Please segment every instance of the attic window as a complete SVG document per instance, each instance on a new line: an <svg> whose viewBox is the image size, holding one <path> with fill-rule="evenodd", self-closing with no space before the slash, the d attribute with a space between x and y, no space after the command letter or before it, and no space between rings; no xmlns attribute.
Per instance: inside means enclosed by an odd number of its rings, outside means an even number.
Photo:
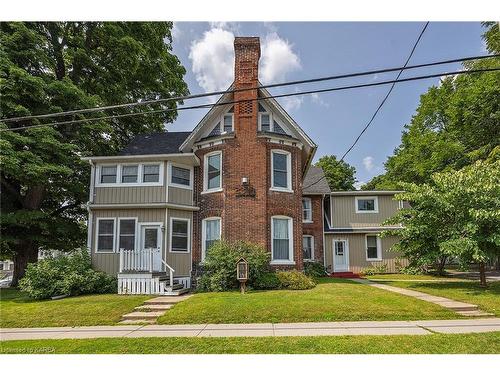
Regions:
<svg viewBox="0 0 500 375"><path fill-rule="evenodd" d="M226 132L232 132L233 130L233 115L231 114L227 114L223 116L223 131Z"/></svg>
<svg viewBox="0 0 500 375"><path fill-rule="evenodd" d="M271 115L268 113L260 113L259 115L260 121L260 125L261 131L271 131Z"/></svg>

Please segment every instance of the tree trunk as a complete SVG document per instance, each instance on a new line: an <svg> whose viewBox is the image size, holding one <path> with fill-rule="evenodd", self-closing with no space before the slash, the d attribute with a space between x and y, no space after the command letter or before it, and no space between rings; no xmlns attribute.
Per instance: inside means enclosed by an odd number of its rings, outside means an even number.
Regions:
<svg viewBox="0 0 500 375"><path fill-rule="evenodd" d="M37 244L30 240L23 240L19 245L13 259L14 265L13 277L11 285L13 287L17 287L20 279L25 275L25 271L28 263L35 263L38 259L38 248Z"/></svg>
<svg viewBox="0 0 500 375"><path fill-rule="evenodd" d="M443 275L444 273L444 269L446 264L447 258L448 257L444 256L440 258L436 268L437 268L437 271L438 275Z"/></svg>
<svg viewBox="0 0 500 375"><path fill-rule="evenodd" d="M487 287L486 277L485 270L485 264L486 263L482 262L480 263L479 264L480 284L481 287Z"/></svg>

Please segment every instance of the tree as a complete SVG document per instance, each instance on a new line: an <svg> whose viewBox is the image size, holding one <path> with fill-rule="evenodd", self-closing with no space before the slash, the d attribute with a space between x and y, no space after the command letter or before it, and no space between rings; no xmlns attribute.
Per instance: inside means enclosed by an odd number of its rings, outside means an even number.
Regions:
<svg viewBox="0 0 500 375"><path fill-rule="evenodd" d="M354 167L342 160L337 160L335 155L325 155L319 159L315 166L320 167L323 169L325 176L331 190L355 190L354 184L356 181L355 175L356 171Z"/></svg>
<svg viewBox="0 0 500 375"><path fill-rule="evenodd" d="M0 24L0 85L2 89L1 118L41 114L114 104L134 102L145 99L167 98L188 93L183 77L185 71L176 56L171 53L171 22L150 23L84 22L43 22L29 23L5 22ZM164 124L176 119L176 102L160 103L85 115L61 116L45 122L88 118L97 116L167 109L171 111L105 120L37 128L21 131L7 131L0 133L1 173L1 231L0 251L3 255L12 257L15 263L13 285L23 276L27 263L36 261L39 249L70 250L84 245L86 212L84 204L88 199L89 165L81 161L80 156L112 154L124 146L135 134L164 130ZM40 124L41 120L6 122L0 121L0 128L15 127Z"/></svg>
<svg viewBox="0 0 500 375"><path fill-rule="evenodd" d="M378 176L368 184L379 188L390 186L398 187L399 182L430 183L432 173L451 170L458 170L479 160L484 160L493 149L500 144L498 129L500 125L500 72L488 72L463 75L443 79L439 86L434 86L421 96L419 105L415 114L403 132L401 144L385 163L386 172L382 177ZM498 23L484 23L488 28L483 37L491 54L500 52ZM478 69L499 66L498 58L464 63L464 69Z"/></svg>
<svg viewBox="0 0 500 375"><path fill-rule="evenodd" d="M401 210L386 223L400 223L404 226L398 233L402 240L393 248L400 251L412 261L420 261L440 257L456 257L466 264L472 262L479 265L480 277L480 284L486 287L485 266L488 260L496 260L500 254L500 167L499 146L490 158L484 161L478 161L457 171L442 172L432 175L432 184L404 184L406 192L396 195L395 199L407 200L411 207ZM383 234L393 233L389 231Z"/></svg>

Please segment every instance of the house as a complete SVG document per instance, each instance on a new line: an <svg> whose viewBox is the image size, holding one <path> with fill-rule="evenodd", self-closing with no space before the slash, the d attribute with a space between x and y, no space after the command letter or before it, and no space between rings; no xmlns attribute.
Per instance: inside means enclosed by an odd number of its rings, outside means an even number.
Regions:
<svg viewBox="0 0 500 375"><path fill-rule="evenodd" d="M260 49L259 38L235 38L235 80L228 91L191 132L171 132L139 135L117 155L83 158L91 164L88 230L88 245L96 268L119 276L119 293L177 294L191 286L192 276L196 275L213 242L220 239L250 241L269 249L271 256L270 266L281 269L303 269L304 261L316 260L326 262L333 232L324 227L324 208L325 196L331 202L338 197L329 190L321 169L310 165L318 147L258 81Z"/></svg>

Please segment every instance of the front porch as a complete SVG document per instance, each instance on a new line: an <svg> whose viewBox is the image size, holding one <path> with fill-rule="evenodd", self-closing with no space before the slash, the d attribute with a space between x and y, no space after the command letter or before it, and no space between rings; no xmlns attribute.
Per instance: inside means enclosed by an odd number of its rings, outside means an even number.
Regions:
<svg viewBox="0 0 500 375"><path fill-rule="evenodd" d="M148 249L128 250L120 249L119 254L118 292L118 294L138 294L161 295L170 295L174 296L188 293L191 287L191 277L175 276L175 269L168 264L162 257L160 248L146 248Z"/></svg>

